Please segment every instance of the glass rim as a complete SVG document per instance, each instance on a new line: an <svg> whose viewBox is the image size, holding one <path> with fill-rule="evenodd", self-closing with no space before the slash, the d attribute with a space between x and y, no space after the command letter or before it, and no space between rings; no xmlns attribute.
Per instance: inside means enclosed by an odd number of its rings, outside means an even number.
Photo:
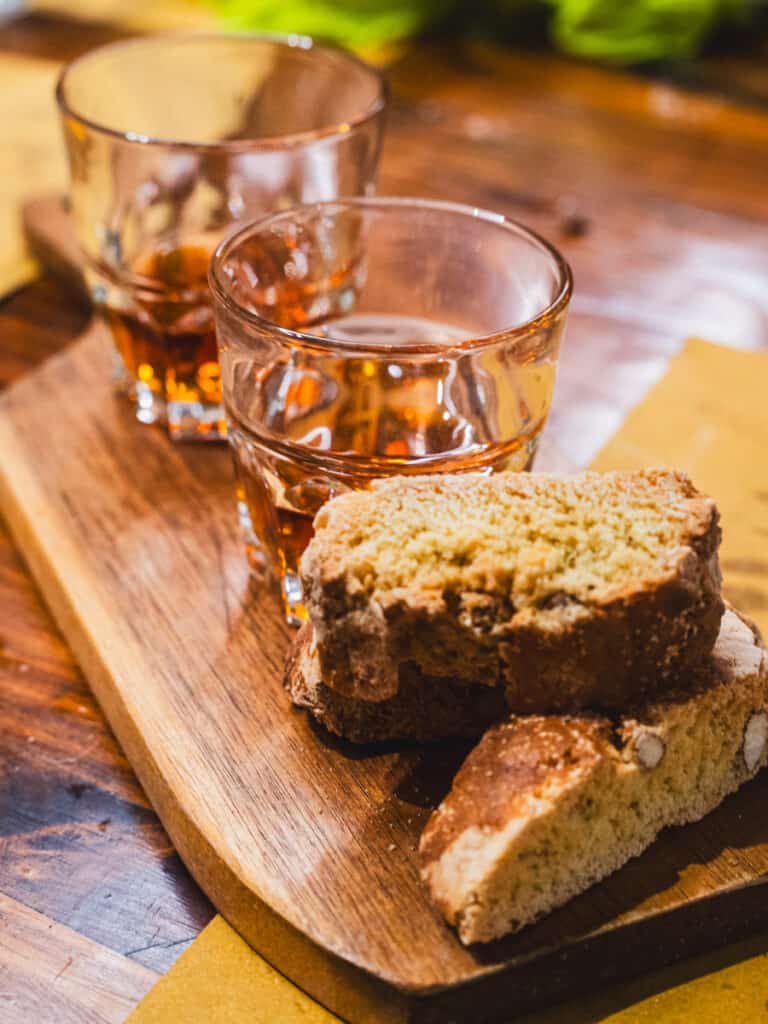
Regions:
<svg viewBox="0 0 768 1024"><path fill-rule="evenodd" d="M495 212L468 204L418 197L363 196L341 198L296 206L278 213L273 212L250 222L222 240L213 252L208 274L209 284L215 299L231 313L263 331L276 335L295 347L324 352L353 352L379 356L397 352L405 355L461 353L493 346L503 341L517 341L531 335L555 319L568 305L573 291L573 276L569 264L553 244L529 227ZM557 291L554 297L543 309L522 323L479 336L472 335L463 340L445 344L435 342L389 343L364 343L338 338L315 335L309 330L300 330L284 327L246 308L232 296L226 284L220 277L220 267L233 249L248 237L257 235L276 223L290 220L301 214L351 207L381 209L386 207L427 209L433 212L457 214L500 227L523 239L549 256L557 271Z"/></svg>
<svg viewBox="0 0 768 1024"><path fill-rule="evenodd" d="M124 142L140 145L152 145L195 150L220 150L228 152L286 149L337 136L342 137L372 121L386 109L390 89L381 71L345 48L318 42L310 36L298 34L197 31L170 31L115 41L95 47L65 64L58 76L55 88L55 98L61 114L91 130ZM280 48L335 56L371 76L376 86L376 97L368 107L347 121L329 124L320 128L261 137L204 142L185 138L169 138L120 130L80 114L71 105L65 95L67 79L72 71L108 50L118 50L170 42L198 42L203 40L270 43Z"/></svg>

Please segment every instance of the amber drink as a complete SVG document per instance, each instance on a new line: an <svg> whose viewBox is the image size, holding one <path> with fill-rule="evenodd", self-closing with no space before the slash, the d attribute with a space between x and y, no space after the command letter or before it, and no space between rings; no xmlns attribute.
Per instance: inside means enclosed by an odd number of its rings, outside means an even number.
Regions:
<svg viewBox="0 0 768 1024"><path fill-rule="evenodd" d="M300 556L312 535L312 518L327 498L391 473L488 472L529 469L549 410L570 285L569 270L556 251L528 231L493 214L459 206L420 200L378 199L316 204L261 221L221 245L214 258L212 278L222 371L222 387L237 478L241 520L253 569L266 574L276 568L290 621L301 621L305 614L298 571Z"/></svg>
<svg viewBox="0 0 768 1024"><path fill-rule="evenodd" d="M112 336L116 351L115 378L121 389L136 402L136 417L143 422L154 422L163 408L171 433L189 439L196 434L204 438L225 436L226 430L221 402L220 373L212 307L207 275L213 245L198 244L176 247L169 243L137 259L131 273L120 280L102 272L99 280L104 294L98 309Z"/></svg>

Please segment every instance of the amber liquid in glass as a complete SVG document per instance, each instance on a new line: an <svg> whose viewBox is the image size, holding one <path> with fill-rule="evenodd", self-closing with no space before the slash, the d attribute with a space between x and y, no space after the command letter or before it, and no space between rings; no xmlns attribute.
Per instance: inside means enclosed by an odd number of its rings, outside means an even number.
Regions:
<svg viewBox="0 0 768 1024"><path fill-rule="evenodd" d="M214 321L207 279L211 248L204 245L187 245L179 248L161 247L137 259L127 280L118 284L112 280L100 313L110 330L130 385L129 391L138 404L137 417L147 423L166 419L171 436L220 438L226 435L221 399L220 375Z"/></svg>
<svg viewBox="0 0 768 1024"><path fill-rule="evenodd" d="M297 622L305 617L298 574L300 556L313 535L312 520L322 503L345 490L365 488L376 478L394 473L461 472L492 472L530 468L551 393L554 367L533 362L528 366L493 355L484 360L420 361L411 356L372 360L355 357L320 359L294 352L260 372L259 407L247 416L228 410L229 429L238 480L240 511L253 569L267 572L271 564L280 567L287 610ZM383 331L414 340L414 321L389 321L357 315L325 327L336 338L343 332L358 338ZM418 323L418 327L444 340L457 333L454 328Z"/></svg>

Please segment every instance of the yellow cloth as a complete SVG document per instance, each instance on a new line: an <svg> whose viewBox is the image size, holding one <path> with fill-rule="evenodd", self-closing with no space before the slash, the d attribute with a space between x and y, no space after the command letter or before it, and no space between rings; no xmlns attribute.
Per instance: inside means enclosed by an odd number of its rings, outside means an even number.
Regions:
<svg viewBox="0 0 768 1024"><path fill-rule="evenodd" d="M24 198L66 187L67 177L66 161L53 92L59 66L56 62L2 54L0 58L0 122L3 126L3 138L0 150L0 296L32 280L36 272L35 264L27 254L19 220L19 207Z"/></svg>
<svg viewBox="0 0 768 1024"><path fill-rule="evenodd" d="M256 954L221 917L217 915L166 975L162 978L127 1019L126 1024L255 1024L333 1024L339 1020L303 993Z"/></svg>
<svg viewBox="0 0 768 1024"><path fill-rule="evenodd" d="M768 353L734 351L700 340L690 341L648 397L635 408L592 465L597 469L630 468L663 464L687 470L698 487L716 498L722 517L723 539L720 557L724 578L724 594L739 609L754 619L768 638L768 370Z"/></svg>
<svg viewBox="0 0 768 1024"><path fill-rule="evenodd" d="M693 340L674 361L663 379L630 415L617 435L598 456L594 467L602 469L668 464L689 470L698 486L716 495L724 522L723 558L727 593L768 631L768 568L762 555L768 534L768 460L764 451L768 435L768 354L744 353ZM720 1024L754 1024L768 1019L768 936L761 936L595 994L587 998L524 1018L521 1024ZM221 918L217 916L128 1019L132 1024L325 1024L337 1020L275 971L245 944Z"/></svg>

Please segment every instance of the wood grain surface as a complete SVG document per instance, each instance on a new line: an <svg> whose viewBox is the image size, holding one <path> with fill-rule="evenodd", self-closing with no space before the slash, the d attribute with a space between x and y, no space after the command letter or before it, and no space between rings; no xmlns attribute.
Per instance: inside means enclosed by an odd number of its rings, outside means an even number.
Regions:
<svg viewBox="0 0 768 1024"><path fill-rule="evenodd" d="M4 525L0 521L0 891L113 950L163 973L212 917L213 909L189 876L114 739L70 651L58 631ZM53 281L39 283L6 301L0 310L0 384L5 385L31 371L85 327L89 314ZM38 1016L39 1021L56 1020L61 1007L52 1007L50 1017ZM144 993L137 989L134 1002Z"/></svg>
<svg viewBox="0 0 768 1024"><path fill-rule="evenodd" d="M760 41L755 38L753 59L725 52L665 72L698 91L541 55L499 56L473 48L420 48L393 69L394 104L382 168L382 190L429 193L476 201L537 225L563 247L576 271L576 299L565 349L547 456L568 464L585 460L617 426L625 409L662 373L667 357L690 332L749 347L767 344L765 238L768 198L764 190L768 89ZM124 951L149 946L139 955L162 971L183 946L166 944L196 932L212 913L176 858L168 857L169 841L147 808L144 827L112 844L81 842L81 806L66 787L93 778L131 803L140 792L6 534L0 530L0 634L6 659L0 659L0 702L4 719L0 766L26 763L24 785L0 791L0 821L10 820L26 837L17 854L0 857L0 890L13 891L35 866L29 845L55 830L59 875L42 875L32 897L27 886L20 895L51 916L62 914L77 931L98 935L102 902L85 898L93 873L126 871L132 878L125 936L117 913L107 943ZM46 281L14 297L0 308L0 384L19 376L75 337L85 316L60 288ZM0 28L0 52L66 59L121 33L113 26L31 14ZM156 930L164 908L173 905L186 931L167 938ZM56 693L67 692L90 710L78 718ZM59 881L65 875L74 889L69 906L62 908ZM38 760L26 751L45 733L46 752ZM37 659L45 666L48 689L41 698ZM49 764L64 764L63 777L49 781ZM28 671L20 670L19 651L31 658ZM0 837L4 852L13 835Z"/></svg>
<svg viewBox="0 0 768 1024"><path fill-rule="evenodd" d="M433 909L418 878L415 848L426 816L449 784L461 747L364 752L333 742L290 707L280 681L289 636L276 594L249 581L236 523L229 460L223 449L174 445L159 431L140 431L110 388L107 337L94 327L77 344L7 390L0 400L0 504L29 563L135 770L183 859L219 909L265 957L332 1010L348 1020L494 1021L595 984L597 980L634 973L768 924L768 900L755 894L768 880L768 832L755 810L768 796L768 777L760 777L697 826L665 834L643 857L521 935L476 950L464 950ZM57 431L45 432L50 408L57 409ZM65 401L74 382L81 397L76 406Z"/></svg>
<svg viewBox="0 0 768 1024"><path fill-rule="evenodd" d="M56 1020L57 1024L121 1024L139 997L153 986L160 976L128 958L115 953L17 902L0 893L0 1019L9 1023L26 1019L41 1021Z"/></svg>
<svg viewBox="0 0 768 1024"><path fill-rule="evenodd" d="M0 598L2 609L0 671L0 859L3 892L116 951L162 972L194 937L213 912L189 878L120 750L104 727L102 716L67 647L61 642L5 530L0 528Z"/></svg>

